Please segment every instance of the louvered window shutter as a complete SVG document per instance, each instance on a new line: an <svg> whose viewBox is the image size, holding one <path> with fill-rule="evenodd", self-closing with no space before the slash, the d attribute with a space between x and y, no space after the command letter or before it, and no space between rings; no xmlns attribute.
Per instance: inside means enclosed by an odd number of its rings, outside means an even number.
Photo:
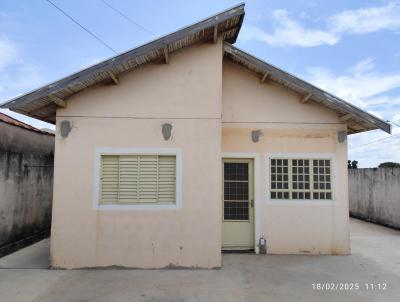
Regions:
<svg viewBox="0 0 400 302"><path fill-rule="evenodd" d="M102 161L101 184L101 203L105 204L126 203L171 203L175 202L176 192L175 194L176 180L176 156L144 155L102 155Z"/></svg>
<svg viewBox="0 0 400 302"><path fill-rule="evenodd" d="M176 165L176 158L171 156L159 156L159 163L158 186L158 198L160 202L173 202L175 201Z"/></svg>
<svg viewBox="0 0 400 302"><path fill-rule="evenodd" d="M158 172L158 156L140 156L139 179L139 202L157 202L157 181L158 175L157 170Z"/></svg>
<svg viewBox="0 0 400 302"><path fill-rule="evenodd" d="M138 201L138 166L139 162L138 160L138 156L134 155L130 156L131 155L125 156L119 156L119 202L124 203L130 203Z"/></svg>
<svg viewBox="0 0 400 302"><path fill-rule="evenodd" d="M113 203L118 201L119 181L119 156L102 156L102 160L101 191L101 203Z"/></svg>

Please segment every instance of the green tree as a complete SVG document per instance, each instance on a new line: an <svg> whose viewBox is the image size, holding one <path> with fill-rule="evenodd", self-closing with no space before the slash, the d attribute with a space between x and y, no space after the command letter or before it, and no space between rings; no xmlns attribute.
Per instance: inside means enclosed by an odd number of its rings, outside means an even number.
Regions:
<svg viewBox="0 0 400 302"><path fill-rule="evenodd" d="M357 169L358 167L358 161L354 160L353 161L349 160L348 161L347 165L348 164L347 168L348 166L348 169Z"/></svg>
<svg viewBox="0 0 400 302"><path fill-rule="evenodd" d="M390 167L393 168L400 168L400 163L392 162L384 162L378 165L380 166L377 167L382 168Z"/></svg>

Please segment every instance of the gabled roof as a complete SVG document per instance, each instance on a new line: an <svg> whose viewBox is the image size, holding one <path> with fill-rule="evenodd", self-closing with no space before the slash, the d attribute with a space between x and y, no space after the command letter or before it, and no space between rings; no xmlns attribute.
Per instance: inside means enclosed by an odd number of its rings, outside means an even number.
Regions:
<svg viewBox="0 0 400 302"><path fill-rule="evenodd" d="M72 95L78 93L84 89L105 81L118 81L118 75L136 68L142 65L162 59L168 60L169 54L182 48L187 47L199 42L204 41L216 40L218 36L222 36L223 40L232 43L236 41L239 32L244 18L244 2L238 5L160 38L116 56L99 63L52 83L13 99L1 105L0 108L6 108L42 120L55 124L56 107L65 105L65 100Z"/></svg>
<svg viewBox="0 0 400 302"><path fill-rule="evenodd" d="M224 47L225 56L234 61L259 74L263 80L267 78L303 95L302 102L311 100L319 103L335 111L339 114L342 121L347 123L350 134L376 129L381 129L386 132L390 133L391 129L390 125L382 120L335 96L304 81L235 47L231 44L237 39L244 17L244 5L243 3L189 26L99 63L45 86L13 99L0 106L54 124L57 106L65 107L65 101L71 96L91 86L109 81L118 82L118 75L129 71L148 63L160 60L167 60L170 53L197 43L211 40L216 41L217 37L221 35L225 42Z"/></svg>
<svg viewBox="0 0 400 302"><path fill-rule="evenodd" d="M239 49L228 43L224 43L224 47L225 57L259 74L261 79L267 79L280 84L302 95L303 101L311 100L321 104L335 111L339 114L342 121L348 124L349 134L372 130L376 129L380 129L388 133L391 133L391 125L387 123L375 116L337 97L299 78Z"/></svg>

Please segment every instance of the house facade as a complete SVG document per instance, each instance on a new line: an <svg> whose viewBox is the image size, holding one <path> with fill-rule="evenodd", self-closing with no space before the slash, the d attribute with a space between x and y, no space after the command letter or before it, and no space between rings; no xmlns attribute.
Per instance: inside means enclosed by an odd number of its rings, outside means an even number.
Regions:
<svg viewBox="0 0 400 302"><path fill-rule="evenodd" d="M4 107L56 124L53 214L51 241L51 262L53 267L70 268L119 266L141 268L187 267L196 268L221 267L221 250L252 250L256 253L279 254L327 254L344 255L350 253L347 174L347 135L374 129L390 132L390 125L352 105L234 47L244 15L244 5L239 5L164 37L110 59L6 103Z"/></svg>

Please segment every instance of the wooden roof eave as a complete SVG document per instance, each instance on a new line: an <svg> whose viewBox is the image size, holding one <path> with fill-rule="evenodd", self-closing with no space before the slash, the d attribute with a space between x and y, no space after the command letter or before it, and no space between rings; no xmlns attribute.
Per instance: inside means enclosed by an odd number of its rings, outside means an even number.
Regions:
<svg viewBox="0 0 400 302"><path fill-rule="evenodd" d="M343 115L348 114L352 116L349 120L355 122L360 125L360 121L370 126L368 127L364 127L366 131L376 129L380 129L388 133L391 133L391 126L387 123L371 114L335 96L280 69L237 48L230 44L225 42L224 47L225 54L234 61L263 76L268 73L268 79L271 79L293 90L301 93L305 95L309 94L313 95L309 98L320 103Z"/></svg>
<svg viewBox="0 0 400 302"><path fill-rule="evenodd" d="M0 108L8 108L14 111L24 112L25 115L30 115L30 111L40 112L40 107L47 106L50 102L49 97L54 96L60 98L67 97L84 89L100 82L109 77L110 71L114 76L118 76L118 71L125 72L130 69L121 70L123 65L130 65L135 62L134 68L152 61L157 58L153 57L148 61L142 58L152 52L164 55L165 49L175 51L183 47L191 46L196 43L213 37L216 27L218 35L222 35L226 41L235 42L244 18L244 2L236 6L198 22L157 39L121 54L89 67L71 75L11 100L1 105ZM38 115L32 116L44 120L49 117ZM211 37L205 36L209 30L211 33ZM51 112L50 115L54 115L55 112ZM187 43L182 42L185 39Z"/></svg>

